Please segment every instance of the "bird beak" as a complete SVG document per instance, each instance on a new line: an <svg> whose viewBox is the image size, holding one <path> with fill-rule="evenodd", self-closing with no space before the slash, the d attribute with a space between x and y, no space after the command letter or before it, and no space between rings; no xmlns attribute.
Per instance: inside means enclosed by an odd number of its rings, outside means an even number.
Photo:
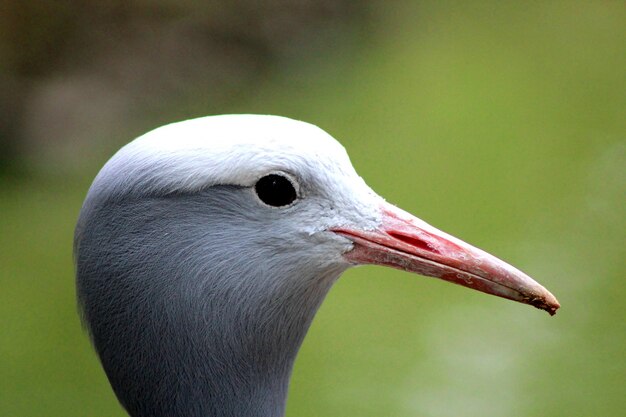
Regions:
<svg viewBox="0 0 626 417"><path fill-rule="evenodd" d="M351 228L334 228L334 232L353 241L354 247L343 256L351 263L382 265L441 279L489 294L532 305L553 315L560 306L559 302L549 291L522 272L501 260L485 252L447 234L431 226L412 215L388 203L383 203L381 224L376 230L359 230Z"/></svg>

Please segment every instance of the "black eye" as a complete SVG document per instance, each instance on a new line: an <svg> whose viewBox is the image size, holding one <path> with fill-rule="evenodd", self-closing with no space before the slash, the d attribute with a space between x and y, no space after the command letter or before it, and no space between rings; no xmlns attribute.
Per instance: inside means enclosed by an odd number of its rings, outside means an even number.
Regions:
<svg viewBox="0 0 626 417"><path fill-rule="evenodd" d="M270 206L279 207L288 205L297 199L297 193L291 181L284 176L277 174L269 174L259 179L255 186L255 190L261 201Z"/></svg>

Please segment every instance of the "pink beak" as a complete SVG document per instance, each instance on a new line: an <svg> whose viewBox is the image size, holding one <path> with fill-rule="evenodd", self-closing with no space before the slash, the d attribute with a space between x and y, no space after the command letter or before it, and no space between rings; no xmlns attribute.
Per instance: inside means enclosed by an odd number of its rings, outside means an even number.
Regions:
<svg viewBox="0 0 626 417"><path fill-rule="evenodd" d="M386 202L382 208L383 217L381 226L374 230L360 230L345 228L337 228L333 231L353 241L355 247L343 256L354 264L372 264L383 265L441 279L493 295L532 305L553 315L560 306L556 298L547 290L524 273L495 257L431 226L408 213Z"/></svg>

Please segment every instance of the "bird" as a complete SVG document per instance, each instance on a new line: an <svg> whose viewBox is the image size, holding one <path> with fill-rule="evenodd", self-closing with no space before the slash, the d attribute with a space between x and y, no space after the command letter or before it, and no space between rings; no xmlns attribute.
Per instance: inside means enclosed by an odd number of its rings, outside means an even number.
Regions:
<svg viewBox="0 0 626 417"><path fill-rule="evenodd" d="M437 278L489 294L531 305L554 315L560 304L549 291L519 270L489 254L439 230L381 198L357 175L343 146L329 134L315 125L281 116L240 114L202 117L162 126L128 143L115 153L95 177L81 208L74 234L77 297L81 318L117 399L131 417L283 417L293 363L319 306L340 275L349 267L368 264L380 265Z"/></svg>

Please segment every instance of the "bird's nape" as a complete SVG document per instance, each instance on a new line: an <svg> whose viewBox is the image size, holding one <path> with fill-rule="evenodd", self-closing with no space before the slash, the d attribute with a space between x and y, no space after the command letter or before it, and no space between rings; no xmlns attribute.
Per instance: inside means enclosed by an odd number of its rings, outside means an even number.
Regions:
<svg viewBox="0 0 626 417"><path fill-rule="evenodd" d="M523 273L500 260L438 230L415 217L385 202L365 184L354 170L344 150L330 135L310 124L274 116L232 115L207 117L169 125L149 133L125 146L105 165L92 184L82 208L75 235L76 278L79 303L95 347L116 395L132 417L274 417L283 415L292 365L313 317L330 288L343 271L356 264L378 264L435 277L498 296L533 305L554 314L560 305L551 293Z"/></svg>

